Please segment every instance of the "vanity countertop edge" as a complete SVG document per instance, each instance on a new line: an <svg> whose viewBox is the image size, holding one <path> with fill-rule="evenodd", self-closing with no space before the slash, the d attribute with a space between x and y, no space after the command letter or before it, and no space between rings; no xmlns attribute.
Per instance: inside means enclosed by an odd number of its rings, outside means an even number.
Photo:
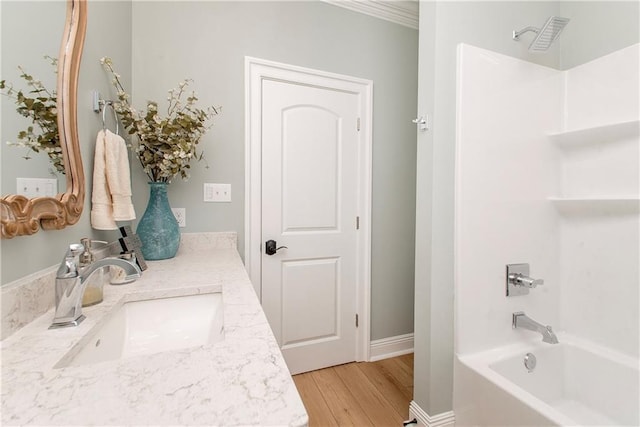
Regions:
<svg viewBox="0 0 640 427"><path fill-rule="evenodd" d="M82 309L87 319L75 327L52 330L47 329L53 318L53 308L1 342L2 362L2 425L236 425L303 426L308 424L308 416L239 255L235 248L223 248L185 251L181 249L177 256L168 260L148 262L149 267L137 281L127 285L105 285L103 303ZM91 335L111 312L125 301L197 294L214 291L222 288L225 339L215 344L80 366L53 368L74 346Z"/></svg>

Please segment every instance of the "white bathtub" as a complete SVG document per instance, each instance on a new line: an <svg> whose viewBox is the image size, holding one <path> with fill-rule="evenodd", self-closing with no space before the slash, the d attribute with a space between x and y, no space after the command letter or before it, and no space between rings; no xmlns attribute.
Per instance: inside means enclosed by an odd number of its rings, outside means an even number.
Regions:
<svg viewBox="0 0 640 427"><path fill-rule="evenodd" d="M493 426L546 425L594 425L605 426L640 425L640 401L638 360L565 334L559 334L560 344L552 345L537 340L503 347L480 353L458 357L455 366L454 410L457 425ZM530 373L524 365L524 356L528 353L534 354L537 360L537 367Z"/></svg>

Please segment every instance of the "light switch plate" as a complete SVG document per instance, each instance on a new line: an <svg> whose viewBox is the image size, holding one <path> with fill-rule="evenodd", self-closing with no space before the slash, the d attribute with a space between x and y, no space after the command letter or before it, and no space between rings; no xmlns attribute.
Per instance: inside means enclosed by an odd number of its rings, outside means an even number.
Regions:
<svg viewBox="0 0 640 427"><path fill-rule="evenodd" d="M231 184L208 183L204 183L204 202L231 202Z"/></svg>
<svg viewBox="0 0 640 427"><path fill-rule="evenodd" d="M55 197L58 192L57 187L58 184L57 179L41 178L16 178L16 193L24 196L28 198L43 197Z"/></svg>

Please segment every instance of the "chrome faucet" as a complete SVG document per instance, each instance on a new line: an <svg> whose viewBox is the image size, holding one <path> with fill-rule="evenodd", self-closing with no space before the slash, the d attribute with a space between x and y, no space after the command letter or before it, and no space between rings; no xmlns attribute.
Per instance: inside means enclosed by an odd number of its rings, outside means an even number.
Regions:
<svg viewBox="0 0 640 427"><path fill-rule="evenodd" d="M512 329L521 328L531 330L537 332L541 334L544 342L552 344L558 344L559 342L555 334L552 330L552 326L546 326L539 323L529 317L523 312L516 312L512 314Z"/></svg>
<svg viewBox="0 0 640 427"><path fill-rule="evenodd" d="M50 329L72 326L77 326L85 317L82 313L82 299L90 276L96 271L104 267L113 265L121 268L125 271L126 279L132 280L140 277L141 271L135 263L116 257L107 257L91 263L85 267L79 268L79 258L84 249L83 244L71 244L56 274L55 302L56 306L54 318Z"/></svg>

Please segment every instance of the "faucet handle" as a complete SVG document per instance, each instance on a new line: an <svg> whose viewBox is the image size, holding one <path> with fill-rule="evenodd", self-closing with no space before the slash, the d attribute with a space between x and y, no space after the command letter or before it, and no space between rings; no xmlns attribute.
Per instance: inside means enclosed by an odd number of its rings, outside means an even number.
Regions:
<svg viewBox="0 0 640 427"><path fill-rule="evenodd" d="M66 257L79 255L85 248L83 244L79 243L72 243L74 244L70 244L67 253Z"/></svg>
<svg viewBox="0 0 640 427"><path fill-rule="evenodd" d="M515 275L510 275L509 279L516 285L521 286L528 288L534 288L539 285L544 285L544 279L534 279L526 276L522 274L513 274Z"/></svg>
<svg viewBox="0 0 640 427"><path fill-rule="evenodd" d="M59 278L69 278L78 276L78 259L79 255L84 251L84 245L77 243L70 244L64 258L57 272L56 277Z"/></svg>

